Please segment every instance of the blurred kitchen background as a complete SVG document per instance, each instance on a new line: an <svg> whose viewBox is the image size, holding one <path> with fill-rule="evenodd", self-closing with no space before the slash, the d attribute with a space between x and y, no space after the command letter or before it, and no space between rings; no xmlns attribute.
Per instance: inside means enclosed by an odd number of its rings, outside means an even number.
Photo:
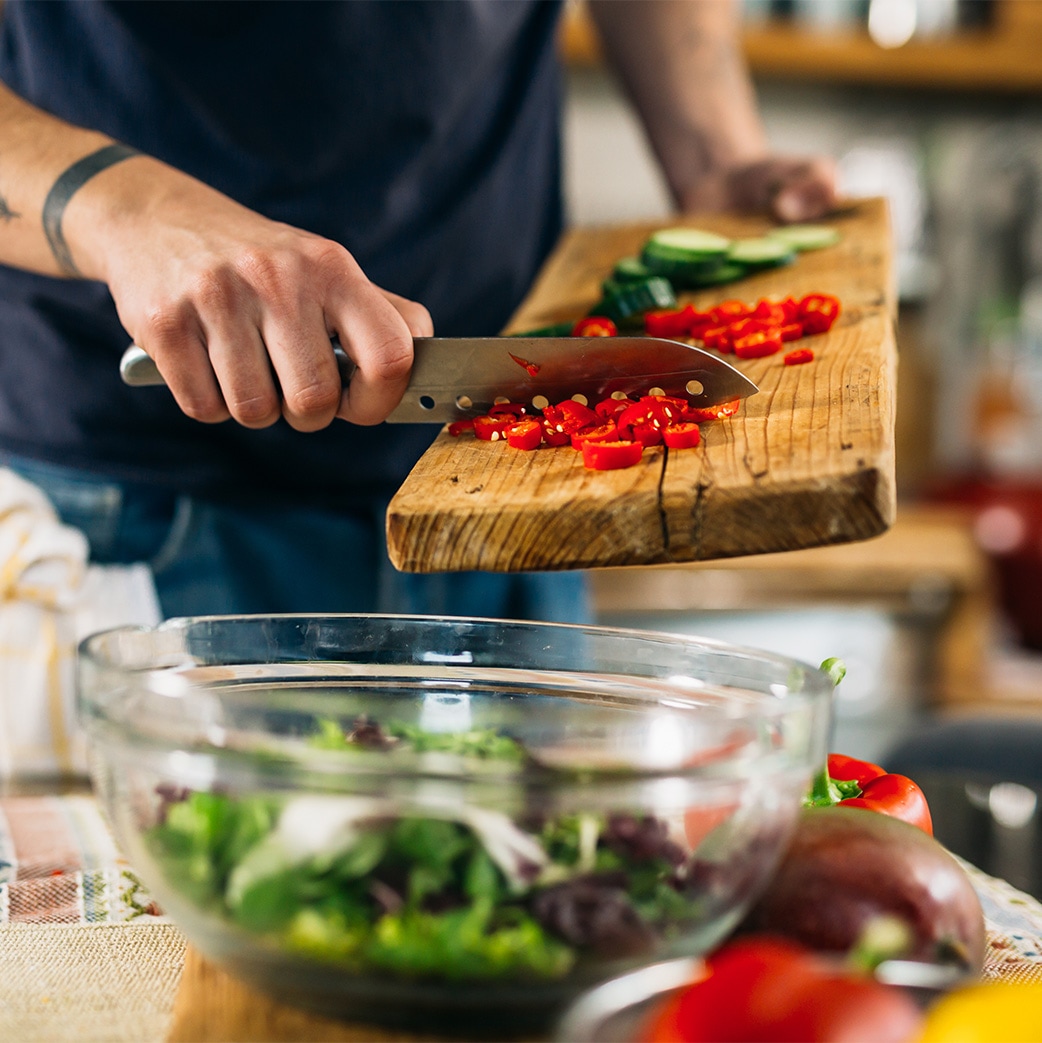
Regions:
<svg viewBox="0 0 1042 1043"><path fill-rule="evenodd" d="M779 152L832 154L838 161L845 195L887 197L891 208L899 285L897 435L898 521L888 534L863 544L676 568L610 570L592 574L599 622L706 635L786 653L814 663L838 655L849 671L838 691L834 749L920 775L934 806L938 833L953 849L1024 889L1042 896L1042 364L1042 0L744 0L742 36L770 137ZM581 0L571 0L561 35L569 72L566 142L567 201L572 223L586 225L670 218L670 202L637 122L604 67Z"/></svg>

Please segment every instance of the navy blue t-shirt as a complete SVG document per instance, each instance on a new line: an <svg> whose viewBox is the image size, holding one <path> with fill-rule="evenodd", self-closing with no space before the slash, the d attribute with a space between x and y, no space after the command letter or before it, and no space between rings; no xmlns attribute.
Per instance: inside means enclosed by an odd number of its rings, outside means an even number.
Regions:
<svg viewBox="0 0 1042 1043"><path fill-rule="evenodd" d="M94 128L184 170L261 213L344 243L375 284L426 304L441 335L486 335L498 332L520 300L560 231L562 217L559 139L560 72L553 44L559 5L551 0L373 0L330 2L6 0L0 31L0 78L28 101L75 124ZM209 426L184 417L165 388L129 389L118 378L118 360L129 342L104 284L54 279L0 266L0 451L83 468L99 474L206 495L258 493L266 497L367 498L395 490L438 429L428 425L358 427L337 421L324 431L302 435L284 423L252 432L231 421Z"/></svg>

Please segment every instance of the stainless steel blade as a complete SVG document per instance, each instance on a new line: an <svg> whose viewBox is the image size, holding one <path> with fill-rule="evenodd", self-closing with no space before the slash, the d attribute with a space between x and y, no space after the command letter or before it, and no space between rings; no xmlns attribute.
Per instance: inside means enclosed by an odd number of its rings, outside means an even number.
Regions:
<svg viewBox="0 0 1042 1043"><path fill-rule="evenodd" d="M653 391L686 397L696 406L712 405L755 394L757 386L722 358L681 342L655 337L562 337L416 338L414 362L407 391L387 420L393 422L442 423L486 412L496 401L511 401L540 406L583 394L591 404L617 392L635 397ZM149 356L134 344L124 353L119 370L125 383L136 386L163 384L163 378ZM355 366L337 343L333 344L344 381L349 382Z"/></svg>

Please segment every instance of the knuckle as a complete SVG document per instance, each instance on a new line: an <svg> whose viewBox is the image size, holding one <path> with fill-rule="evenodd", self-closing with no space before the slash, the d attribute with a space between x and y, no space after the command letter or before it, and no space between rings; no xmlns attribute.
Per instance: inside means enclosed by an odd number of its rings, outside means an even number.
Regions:
<svg viewBox="0 0 1042 1043"><path fill-rule="evenodd" d="M323 381L301 387L287 394L285 402L286 411L298 417L332 417L339 406L342 390L339 385L329 381Z"/></svg>
<svg viewBox="0 0 1042 1043"><path fill-rule="evenodd" d="M242 426L250 428L261 428L270 426L280 417L281 413L277 399L272 395L259 394L254 396L234 398L228 401L228 408L231 415Z"/></svg>
<svg viewBox="0 0 1042 1043"><path fill-rule="evenodd" d="M394 382L404 379L410 372L413 362L413 352L411 343L399 337L389 337L379 346L371 371L376 379Z"/></svg>
<svg viewBox="0 0 1042 1043"><path fill-rule="evenodd" d="M227 309L236 302L239 296L236 279L233 272L226 266L218 266L193 273L189 280L188 293L191 300L203 311Z"/></svg>

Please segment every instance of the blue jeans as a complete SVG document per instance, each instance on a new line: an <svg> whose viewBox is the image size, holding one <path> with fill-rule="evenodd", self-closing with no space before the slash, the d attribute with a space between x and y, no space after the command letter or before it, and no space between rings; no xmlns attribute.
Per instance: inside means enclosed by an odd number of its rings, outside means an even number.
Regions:
<svg viewBox="0 0 1042 1043"><path fill-rule="evenodd" d="M145 562L152 568L163 617L216 614L303 612L308 613L363 612L463 615L570 622L590 622L584 578L577 572L503 574L470 572L421 575L399 573L389 563L384 538L385 503L355 510L277 505L238 506L185 496L142 485L117 482L69 468L0 454L0 463L37 485L50 499L63 522L82 530L90 543L92 561L102 564Z"/></svg>

